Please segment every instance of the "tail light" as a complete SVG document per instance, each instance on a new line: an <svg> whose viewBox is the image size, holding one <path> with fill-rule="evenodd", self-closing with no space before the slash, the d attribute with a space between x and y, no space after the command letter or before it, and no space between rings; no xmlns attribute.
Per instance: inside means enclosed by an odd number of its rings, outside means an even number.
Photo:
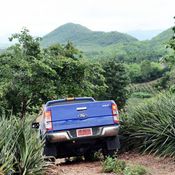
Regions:
<svg viewBox="0 0 175 175"><path fill-rule="evenodd" d="M119 124L119 115L117 105L113 103L112 106L112 112L114 123Z"/></svg>
<svg viewBox="0 0 175 175"><path fill-rule="evenodd" d="M44 112L45 124L46 130L52 130L53 129L52 124L52 115L50 110Z"/></svg>

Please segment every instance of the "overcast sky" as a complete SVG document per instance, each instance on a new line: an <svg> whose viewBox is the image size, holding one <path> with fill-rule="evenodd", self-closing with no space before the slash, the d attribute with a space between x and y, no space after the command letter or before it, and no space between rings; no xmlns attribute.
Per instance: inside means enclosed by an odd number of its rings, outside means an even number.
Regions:
<svg viewBox="0 0 175 175"><path fill-rule="evenodd" d="M33 35L42 35L47 33L51 31L61 25L68 22L78 23L83 25L93 30L104 31L114 31L125 32L135 30L155 30L159 29L163 30L170 27L174 25L174 21L173 16L175 16L175 0L1 0L0 5L0 39L6 37L15 32L19 32L21 28L25 26L30 30Z"/></svg>

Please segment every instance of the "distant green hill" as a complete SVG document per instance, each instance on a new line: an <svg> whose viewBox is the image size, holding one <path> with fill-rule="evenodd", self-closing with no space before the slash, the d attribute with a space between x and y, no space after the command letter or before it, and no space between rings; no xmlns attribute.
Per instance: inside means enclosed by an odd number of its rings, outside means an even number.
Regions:
<svg viewBox="0 0 175 175"><path fill-rule="evenodd" d="M88 45L95 46L93 45L100 46L107 46L115 43L124 43L128 42L137 41L137 39L129 35L118 32L104 32L92 31L89 29L85 27L78 24L68 23L66 24L61 26L56 29L48 34L44 36L42 42L41 41L42 46L46 47L52 44L57 43L63 43L63 44L69 41L73 42L75 45L80 46L90 46Z"/></svg>
<svg viewBox="0 0 175 175"><path fill-rule="evenodd" d="M100 58L110 57L117 58L122 61L133 62L139 62L146 59L150 60L154 60L154 61L158 60L164 56L167 52L166 45L169 40L173 35L173 32L171 28L167 30L162 32L151 40L141 41L135 41L130 43L124 44L114 44L101 49L102 50L98 49L98 53L93 52L94 56Z"/></svg>
<svg viewBox="0 0 175 175"><path fill-rule="evenodd" d="M158 35L156 37L152 38L151 42L154 43L158 43L156 44L161 43L163 43L161 44L167 43L169 39L173 36L173 32L172 28L170 28L162 32Z"/></svg>
<svg viewBox="0 0 175 175"><path fill-rule="evenodd" d="M171 28L161 33L152 39L144 41L139 41L135 38L129 35L118 32L103 32L93 31L79 24L68 23L61 26L56 29L43 37L41 44L43 47L47 47L53 44L58 43L64 44L68 41L73 42L76 47L83 51L85 57L90 58L102 59L111 58L116 58L121 61L132 62L139 62L146 59L151 60L159 60L162 56L166 54L166 50L165 45L170 38L172 37L173 33Z"/></svg>
<svg viewBox="0 0 175 175"><path fill-rule="evenodd" d="M172 29L168 29L155 37L151 40L141 41L134 41L126 43L118 43L110 45L103 47L97 46L99 47L80 47L81 50L83 50L87 58L94 58L101 59L112 58L116 58L121 61L128 62L139 62L146 59L147 60L151 60L155 61L160 59L161 58L166 54L167 54L166 44L173 35Z"/></svg>

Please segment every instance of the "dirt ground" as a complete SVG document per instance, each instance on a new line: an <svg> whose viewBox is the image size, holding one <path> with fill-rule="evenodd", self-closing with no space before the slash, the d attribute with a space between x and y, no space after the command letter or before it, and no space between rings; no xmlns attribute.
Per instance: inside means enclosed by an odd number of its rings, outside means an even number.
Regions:
<svg viewBox="0 0 175 175"><path fill-rule="evenodd" d="M145 166L149 173L147 174L156 175L175 175L175 161L171 160L173 159L165 158L167 159L151 156L153 155L141 155L137 153L124 153L126 154L119 155L119 159L125 160L127 164L131 164L133 165L137 164ZM66 162L62 159L63 160L57 160L57 164L58 163L57 167L60 167L56 170L54 167L54 175L106 175L114 175L114 173L102 173L102 168L100 162L101 161L91 162L86 162L82 160L80 161L73 161L68 163Z"/></svg>
<svg viewBox="0 0 175 175"><path fill-rule="evenodd" d="M175 175L175 161L169 158L165 158L155 157L152 155L141 155L137 153L127 153L120 155L119 158L126 161L127 163L132 164L137 164L145 166L148 171L151 175Z"/></svg>

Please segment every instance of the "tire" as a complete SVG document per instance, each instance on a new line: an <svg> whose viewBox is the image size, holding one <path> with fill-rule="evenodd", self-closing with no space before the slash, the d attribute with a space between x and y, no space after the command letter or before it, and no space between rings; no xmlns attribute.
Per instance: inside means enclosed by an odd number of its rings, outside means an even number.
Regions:
<svg viewBox="0 0 175 175"><path fill-rule="evenodd" d="M105 156L113 156L111 157L116 156L117 153L120 147L119 137L117 135L116 137L112 137L107 139L106 142L106 144L103 150L104 157Z"/></svg>
<svg viewBox="0 0 175 175"><path fill-rule="evenodd" d="M47 143L45 143L43 153L44 156L49 157L55 157L56 159L57 155L57 152L56 145Z"/></svg>
<svg viewBox="0 0 175 175"><path fill-rule="evenodd" d="M117 157L116 156L118 150L107 150L107 156L113 157Z"/></svg>
<svg viewBox="0 0 175 175"><path fill-rule="evenodd" d="M88 152L84 154L84 157L86 161L93 161L94 159L94 153L92 152Z"/></svg>

